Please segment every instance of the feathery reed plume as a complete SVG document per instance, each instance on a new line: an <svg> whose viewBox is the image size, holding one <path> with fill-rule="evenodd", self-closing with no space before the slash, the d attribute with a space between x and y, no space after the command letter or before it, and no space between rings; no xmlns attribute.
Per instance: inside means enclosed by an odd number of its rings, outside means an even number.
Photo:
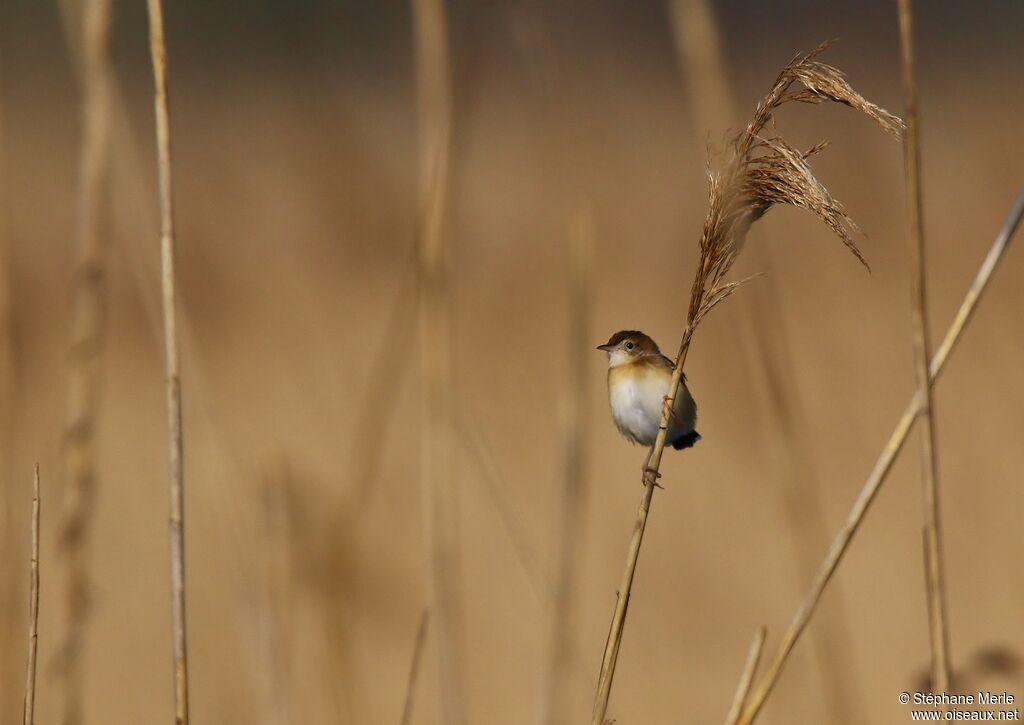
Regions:
<svg viewBox="0 0 1024 725"><path fill-rule="evenodd" d="M175 308L176 287L175 264L175 240L171 164L169 115L166 73L166 48L164 34L162 0L147 0L155 94L154 100L157 144L160 211L161 290L164 332L166 388L168 423L170 515L169 524L171 602L176 725L189 725L185 580L183 441L179 360Z"/></svg>
<svg viewBox="0 0 1024 725"><path fill-rule="evenodd" d="M763 625L758 627L749 649L747 658L729 711L725 721L725 725L735 725L741 712L746 699L759 663L767 633L767 629Z"/></svg>
<svg viewBox="0 0 1024 725"><path fill-rule="evenodd" d="M109 185L110 110L112 78L109 47L111 14L110 0L90 0L84 4L80 19L64 13L69 39L78 58L78 76L82 97L82 137L77 198L76 263L68 364L67 414L64 445L65 498L60 527L59 544L65 571L65 629L59 649L58 663L62 680L63 724L76 725L82 721L83 693L82 649L85 642L91 607L89 561L97 482L96 465L96 432L101 382L100 366L105 339L106 315L105 262L106 252L106 222ZM79 41L73 41L76 20L82 31Z"/></svg>
<svg viewBox="0 0 1024 725"><path fill-rule="evenodd" d="M751 725L774 686L795 644L805 629L824 591L903 446L915 421L923 406L921 391L917 390L898 422L855 502L842 528L836 536L819 568L809 591L797 610L784 636L772 661L747 705L739 721L740 725ZM1024 192L1022 190L984 260L929 366L929 384L934 385L972 316L1024 214Z"/></svg>
<svg viewBox="0 0 1024 725"><path fill-rule="evenodd" d="M34 467L31 530L30 591L29 622L29 639L26 672L26 683L23 710L23 725L34 725L34 715L38 637L39 587L39 530L40 508L39 483L39 467L38 462Z"/></svg>
<svg viewBox="0 0 1024 725"><path fill-rule="evenodd" d="M732 139L720 170L710 170L710 206L699 244L699 257L684 328L658 432L649 461L650 474L645 475L644 490L638 510L604 653L591 723L601 725L605 718L633 580L669 426L669 419L694 331L706 315L746 281L726 282L725 278L742 249L750 226L776 204L786 204L809 210L819 217L866 267L866 262L850 236L857 228L841 206L814 175L806 159L823 150L827 144L819 143L806 152L799 152L781 137L761 135L776 109L790 101L817 103L829 101L845 104L869 116L888 132L898 137L903 122L856 93L839 70L814 59L828 47L825 42L813 51L797 57L781 71L767 96L758 105L749 125ZM800 90L790 90L796 83Z"/></svg>
<svg viewBox="0 0 1024 725"><path fill-rule="evenodd" d="M420 360L423 386L421 439L422 494L424 510L424 532L429 559L431 609L436 636L440 689L440 720L451 725L461 725L466 721L462 691L463 675L457 578L458 536L455 496L453 453L454 422L451 371L451 322L449 291L449 252L446 229L450 159L452 98L447 25L443 0L412 0L415 77L416 75L418 132L420 150L419 283Z"/></svg>
<svg viewBox="0 0 1024 725"><path fill-rule="evenodd" d="M571 220L568 249L569 328L566 335L568 358L566 365L568 375L562 420L563 478L560 519L557 526L558 560L554 594L552 602L546 665L543 671L542 685L544 689L541 722L550 725L572 721L564 694L573 653L572 634L573 575L576 570L576 550L580 539L581 519L585 504L586 457L586 376L587 362L584 356L588 351L590 296L590 273L593 244L593 218L591 206L583 204Z"/></svg>
<svg viewBox="0 0 1024 725"><path fill-rule="evenodd" d="M416 686L418 682L421 662L427 639L429 623L429 608L425 608L421 616L412 654L403 703L400 725L411 725L415 701Z"/></svg>
<svg viewBox="0 0 1024 725"><path fill-rule="evenodd" d="M909 237L912 261L911 310L915 375L922 402L921 416L923 428L920 435L921 445L924 512L923 533L926 593L931 654L932 686L937 693L947 692L950 686L949 635L945 592L940 519L934 402L928 378L928 363L931 353L926 292L925 248L922 211L918 122L914 73L913 12L911 0L898 0L898 11L900 34L902 76L905 100L906 134L904 140L904 168L910 231Z"/></svg>

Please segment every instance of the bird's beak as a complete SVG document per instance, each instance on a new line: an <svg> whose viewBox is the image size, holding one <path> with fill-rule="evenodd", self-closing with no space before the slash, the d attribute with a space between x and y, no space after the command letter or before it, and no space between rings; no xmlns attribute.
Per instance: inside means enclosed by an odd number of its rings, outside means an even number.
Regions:
<svg viewBox="0 0 1024 725"><path fill-rule="evenodd" d="M612 350L614 347L613 345L605 344L604 345L600 345L595 349L608 352Z"/></svg>

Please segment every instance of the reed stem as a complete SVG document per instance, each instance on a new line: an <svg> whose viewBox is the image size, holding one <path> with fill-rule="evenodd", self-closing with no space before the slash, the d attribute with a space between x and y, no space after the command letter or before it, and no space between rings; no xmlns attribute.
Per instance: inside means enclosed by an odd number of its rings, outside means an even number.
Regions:
<svg viewBox="0 0 1024 725"><path fill-rule="evenodd" d="M188 725L189 715L185 580L183 439L179 358L175 308L176 291L174 214L171 163L171 142L166 72L166 48L164 32L162 0L147 0L150 34L150 47L154 78L160 212L160 241L162 312L163 317L168 431L170 512L169 525L171 603L174 677L175 725Z"/></svg>
<svg viewBox="0 0 1024 725"><path fill-rule="evenodd" d="M902 75L905 101L904 170L907 192L912 268L911 310L915 367L917 387L923 404L920 415L923 425L921 433L922 478L924 513L923 533L926 589L933 691L947 693L950 684L949 637L944 578L944 562L942 554L938 480L938 469L933 397L928 378L928 364L931 346L926 295L925 247L922 212L918 118L914 72L913 21L912 0L898 0Z"/></svg>
<svg viewBox="0 0 1024 725"><path fill-rule="evenodd" d="M430 614L429 608L425 608L421 616L414 645L403 703L403 708L399 725L411 725L414 710L416 688L419 678L423 651L425 650L428 634Z"/></svg>
<svg viewBox="0 0 1024 725"><path fill-rule="evenodd" d="M443 0L412 0L414 56L418 110L419 175L419 270L418 274L420 358L422 381L421 467L424 526L430 586L430 606L438 658L440 690L440 721L448 725L462 725L466 720L463 693L463 679L457 569L459 548L454 459L454 393L451 376L451 309L449 283L450 253L446 229L449 183L452 99L447 22Z"/></svg>
<svg viewBox="0 0 1024 725"><path fill-rule="evenodd" d="M60 527L59 543L65 569L65 631L59 648L63 697L63 725L76 725L83 720L83 651L91 610L89 559L98 480L96 468L96 432L100 399L102 353L105 343L107 301L105 280L107 248L106 230L110 159L110 124L113 75L109 54L111 13L110 0L89 0L83 4L80 21L81 37L76 41L76 18L65 12L65 23L69 42L78 57L82 104L82 135L78 187L74 295L68 357L67 413L64 454L65 504Z"/></svg>
<svg viewBox="0 0 1024 725"><path fill-rule="evenodd" d="M26 669L26 683L23 707L23 725L34 725L34 715L38 642L39 585L39 523L40 519L39 468L38 462L34 467L31 530L29 633L28 651Z"/></svg>
<svg viewBox="0 0 1024 725"><path fill-rule="evenodd" d="M739 717L747 697L760 660L767 633L765 626L760 626L757 630L749 648L748 655L729 711L725 721L725 725L735 725Z"/></svg>
<svg viewBox="0 0 1024 725"><path fill-rule="evenodd" d="M795 644L805 629L835 571L904 444L916 418L923 407L921 391L917 390L902 415L856 500L842 528L836 536L816 574L810 590L796 612L769 667L743 712L739 721L740 725L748 725L753 722L774 687ZM1024 191L1022 191L984 260L941 343L932 358L929 369L929 384L934 385L967 326L1005 251L1024 214Z"/></svg>

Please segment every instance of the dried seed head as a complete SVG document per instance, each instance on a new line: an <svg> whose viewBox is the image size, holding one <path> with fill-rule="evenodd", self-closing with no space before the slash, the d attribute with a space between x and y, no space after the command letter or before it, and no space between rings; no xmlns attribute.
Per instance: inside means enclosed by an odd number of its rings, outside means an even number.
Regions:
<svg viewBox="0 0 1024 725"><path fill-rule="evenodd" d="M724 279L742 248L751 225L776 204L786 204L811 211L821 219L866 268L867 263L851 237L860 230L812 171L807 159L827 148L827 142L821 142L805 152L799 151L781 137L763 133L775 110L788 102L820 103L828 101L844 104L863 113L877 122L884 130L898 138L903 131L903 121L865 99L852 88L838 69L814 59L829 46L827 41L809 53L797 57L782 70L769 92L758 105L748 126L729 141L726 152L718 167L709 171L710 203L700 242L700 260L691 294L688 320L691 331L711 309L725 299L747 280L727 283Z"/></svg>

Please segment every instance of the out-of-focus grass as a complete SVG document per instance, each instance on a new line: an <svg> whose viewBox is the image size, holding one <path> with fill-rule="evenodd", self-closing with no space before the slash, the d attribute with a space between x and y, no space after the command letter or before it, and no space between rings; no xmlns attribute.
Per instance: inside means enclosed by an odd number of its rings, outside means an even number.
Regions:
<svg viewBox="0 0 1024 725"><path fill-rule="evenodd" d="M418 387L414 373L394 396L398 423L378 433L386 455L358 532L327 528L364 482L352 474L352 426L412 248L416 226L411 78L399 69L367 79L351 66L334 73L291 68L253 75L184 65L173 85L182 310L190 334L184 345L189 537L191 693L196 720L271 722L258 694L268 672L288 695L292 722L397 722L426 591L418 486ZM685 312L663 304L686 291L707 196L694 126L667 39L640 49L615 45L615 29L580 29L601 39L600 63L577 63L585 54L557 32L552 41L564 60L558 114L573 152L549 158L551 113L497 22L478 44L473 88L459 86L461 53L454 54L457 102L451 215L456 396L493 453L544 571L526 573L470 458L457 457L469 721L516 724L537 716L544 616L529 581L548 581L555 564L560 438L556 409L565 361L564 184L593 198L595 233L592 324L596 331L640 326L666 345L677 335ZM760 378L745 375L735 309L726 305L706 322L687 372L701 408L701 447L666 458L667 480L702 481L700 486L668 487L652 516L617 683L614 715L626 722L717 721L729 704L740 658L757 623L779 633L804 589L787 534L785 463L774 456L787 432L766 415L771 399ZM907 355L903 206L898 154L863 121L821 108L784 119L795 140L842 138L815 168L869 235L861 246L874 271L870 276L821 238L825 232L796 212L772 211L749 242L791 260L771 267L776 285L747 284L744 303L783 311L789 343L776 353L800 373L794 404L810 422L806 466L821 486L824 529L836 530L914 383ZM109 348L97 446L106 487L96 509L96 616L87 657L86 722L162 722L170 705L164 424L160 354L133 259L154 258L157 225L148 90L132 78L130 44L119 59L130 124L116 127ZM1024 344L1014 311L1024 302L1012 262L1000 275L937 391L951 616L962 656L996 643L1024 653L1018 607L1024 585L1005 574L1019 548L1022 395L1012 385ZM58 470L77 132L69 70L57 64L26 67L34 52L20 41L3 50L4 148L10 291L21 416L11 462ZM1008 142L1024 108L1015 66L972 57L954 69L921 62L922 100L930 115L923 148L934 323L944 327L1019 186L1024 152ZM873 723L905 716L892 694L911 687L927 656L919 541L917 467L909 456L868 519L822 608L841 594L854 642L842 655L862 683L863 710ZM605 413L604 366L596 353L589 366L589 489L571 636L596 671L637 490L629 484L643 453L620 441ZM261 596L266 473L283 455L294 467L306 536L268 581L288 582L288 646L260 647L255 623L279 606ZM899 105L894 32L884 54L857 49L865 34L845 31L837 60L857 87L882 105ZM798 46L788 34L777 45L745 48L730 71L743 109ZM44 597L55 532L44 523L38 720L53 721L60 705L46 677L61 619ZM782 678L763 722L820 722L829 709L796 678ZM567 679L566 701L586 717L594 673L575 669ZM23 546L13 536L0 564L5 587L24 587ZM437 676L425 657L415 722L430 723ZM15 636L4 638L4 671L21 671L23 616L14 606ZM979 686L1019 688L1012 670L986 670ZM2 686L2 711L16 713L21 697L19 676ZM27 511L28 490L4 489L9 511ZM46 477L44 495L56 511L61 482ZM274 670L266 652L288 652L288 667ZM743 259L736 276L757 270L757 260Z"/></svg>

